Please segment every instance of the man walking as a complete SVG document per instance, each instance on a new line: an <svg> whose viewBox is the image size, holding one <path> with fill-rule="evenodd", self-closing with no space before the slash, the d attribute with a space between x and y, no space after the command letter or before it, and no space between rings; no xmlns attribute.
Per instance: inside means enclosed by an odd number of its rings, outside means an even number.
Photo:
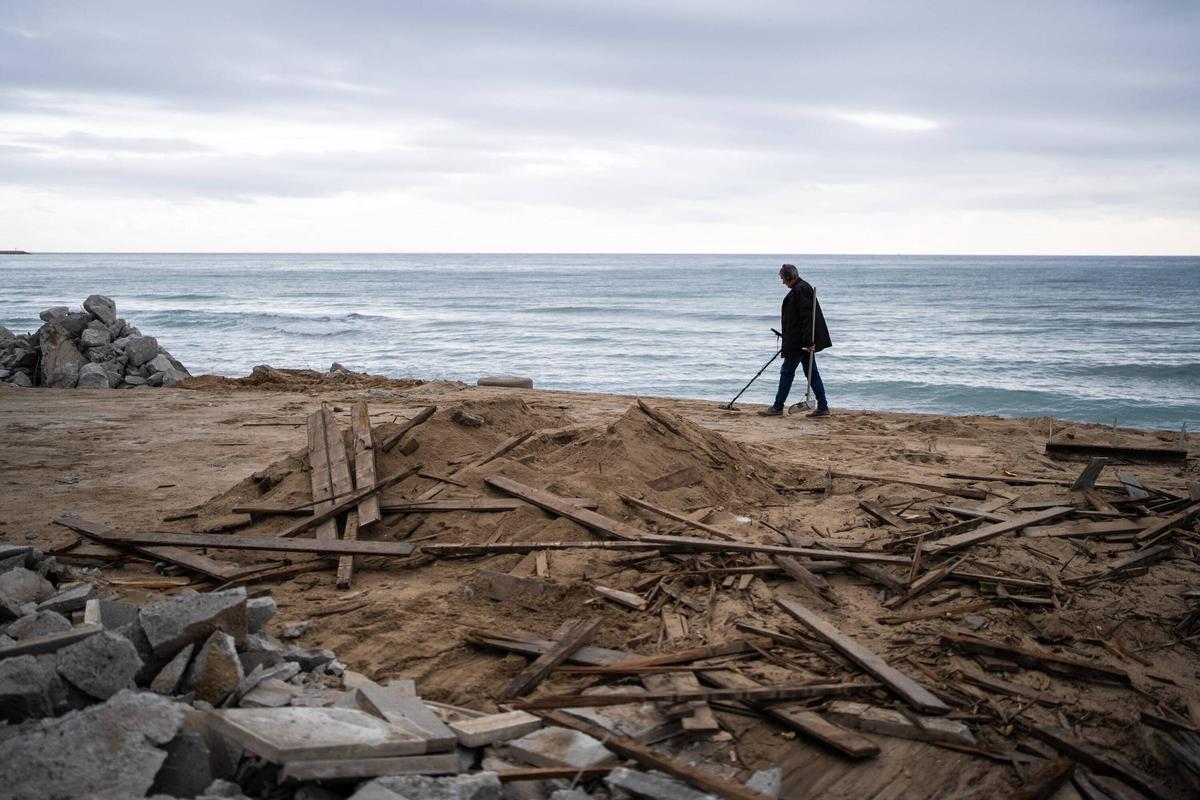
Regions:
<svg viewBox="0 0 1200 800"><path fill-rule="evenodd" d="M822 380L815 361L815 353L832 346L828 331L814 288L799 277L797 269L793 264L784 264L779 271L780 278L790 291L783 300L781 313L783 361L776 398L772 406L758 413L764 416L781 416L798 366L802 365L805 376L810 382L817 401L817 407L807 417L825 417L830 413Z"/></svg>

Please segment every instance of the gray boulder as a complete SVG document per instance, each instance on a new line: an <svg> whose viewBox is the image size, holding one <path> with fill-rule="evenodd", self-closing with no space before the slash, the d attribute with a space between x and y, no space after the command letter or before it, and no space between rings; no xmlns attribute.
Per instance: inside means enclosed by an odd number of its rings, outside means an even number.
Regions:
<svg viewBox="0 0 1200 800"><path fill-rule="evenodd" d="M32 380L27 372L18 371L10 378L9 382L11 385L23 388L32 388Z"/></svg>
<svg viewBox="0 0 1200 800"><path fill-rule="evenodd" d="M0 660L0 719L9 722L18 722L25 719L52 715L65 692L51 662L29 655L23 655ZM0 764L7 764L4 758L0 756ZM4 745L0 744L0 753Z"/></svg>
<svg viewBox="0 0 1200 800"><path fill-rule="evenodd" d="M217 630L209 638L197 654L185 677L185 688L193 693L196 698L218 706L234 691L245 676L240 663L233 638L227 634Z"/></svg>
<svg viewBox="0 0 1200 800"><path fill-rule="evenodd" d="M38 603L50 597L54 592L54 586L35 572L22 567L18 567L0 573L0 596L11 602L19 604L32 603Z"/></svg>
<svg viewBox="0 0 1200 800"><path fill-rule="evenodd" d="M80 370L87 361L72 342L72 336L58 320L44 326L41 335L41 367L42 385L54 388L75 388Z"/></svg>
<svg viewBox="0 0 1200 800"><path fill-rule="evenodd" d="M58 324L68 331L73 338L78 338L93 320L90 314L78 312L73 312L64 317L57 320Z"/></svg>
<svg viewBox="0 0 1200 800"><path fill-rule="evenodd" d="M246 606L247 614L247 627L248 633L258 633L262 631L270 620L274 617L277 611L277 604L273 597L268 596L249 599Z"/></svg>
<svg viewBox="0 0 1200 800"><path fill-rule="evenodd" d="M4 342L15 338L15 334L13 334L10 330L3 326L0 326L0 342Z"/></svg>
<svg viewBox="0 0 1200 800"><path fill-rule="evenodd" d="M124 376L123 381L126 385L133 387L141 386L146 384L146 379L140 376L130 374Z"/></svg>
<svg viewBox="0 0 1200 800"><path fill-rule="evenodd" d="M168 756L156 776L152 792L176 798L190 798L200 796L213 781L212 758L208 742L203 734L197 731L185 730L164 747Z"/></svg>
<svg viewBox="0 0 1200 800"><path fill-rule="evenodd" d="M149 689L154 692L165 695L171 695L177 692L191 658L195 645L189 644L178 653L154 678L149 685Z"/></svg>
<svg viewBox="0 0 1200 800"><path fill-rule="evenodd" d="M122 692L104 703L51 720L44 721L30 732L0 742L0 763L5 765L5 797L11 800L46 800L50 798L94 798L112 800L146 796L168 754L159 747L173 740L181 729L184 719L183 707L165 698L149 693Z"/></svg>
<svg viewBox="0 0 1200 800"><path fill-rule="evenodd" d="M154 372L165 372L173 366L169 358L162 352L158 352L146 365Z"/></svg>
<svg viewBox="0 0 1200 800"><path fill-rule="evenodd" d="M151 336L131 336L126 340L124 351L129 360L130 365L139 367L151 361L160 352L157 340Z"/></svg>
<svg viewBox="0 0 1200 800"><path fill-rule="evenodd" d="M83 308L94 316L105 325L113 324L117 319L115 302L108 297L97 294L92 294L83 302Z"/></svg>
<svg viewBox="0 0 1200 800"><path fill-rule="evenodd" d="M170 387L176 386L188 377L188 375L179 371L172 366L161 373L162 377L161 386Z"/></svg>
<svg viewBox="0 0 1200 800"><path fill-rule="evenodd" d="M90 583L82 582L76 584L65 586L48 599L40 603L38 607L39 611L46 610L67 614L84 610L88 601L96 596L96 587Z"/></svg>
<svg viewBox="0 0 1200 800"><path fill-rule="evenodd" d="M73 685L90 696L101 700L108 699L122 690L134 687L134 678L144 664L133 645L126 639L110 631L101 632L59 651L57 655L57 669L60 675Z"/></svg>
<svg viewBox="0 0 1200 800"><path fill-rule="evenodd" d="M165 373L161 372L151 374L147 377L145 385L153 387L162 387L165 376Z"/></svg>
<svg viewBox="0 0 1200 800"><path fill-rule="evenodd" d="M65 317L69 314L69 307L65 306L54 306L46 309L39 313L39 318L45 322L50 322L57 319Z"/></svg>
<svg viewBox="0 0 1200 800"><path fill-rule="evenodd" d="M112 337L108 330L102 326L98 327L92 327L97 323L94 323L82 332L80 339L81 346L85 348L94 348L109 344Z"/></svg>
<svg viewBox="0 0 1200 800"><path fill-rule="evenodd" d="M110 381L108 371L100 363L86 363L79 369L76 388L83 389L110 389Z"/></svg>
<svg viewBox="0 0 1200 800"><path fill-rule="evenodd" d="M43 636L72 629L72 623L62 615L54 611L48 610L42 610L30 615L26 615L9 625L5 632L14 639L21 640Z"/></svg>
<svg viewBox="0 0 1200 800"><path fill-rule="evenodd" d="M118 319L107 326L110 333L114 340L126 335L127 325L126 321L123 319Z"/></svg>
<svg viewBox="0 0 1200 800"><path fill-rule="evenodd" d="M238 588L219 592L171 597L143 608L139 615L140 625L156 655L168 659L189 643L198 643L206 639L216 630L230 634L238 644L245 640L247 630L245 589Z"/></svg>

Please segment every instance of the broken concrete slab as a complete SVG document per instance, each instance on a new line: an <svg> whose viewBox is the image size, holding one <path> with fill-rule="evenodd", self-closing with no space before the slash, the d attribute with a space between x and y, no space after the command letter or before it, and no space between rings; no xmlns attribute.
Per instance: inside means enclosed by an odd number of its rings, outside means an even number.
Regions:
<svg viewBox="0 0 1200 800"><path fill-rule="evenodd" d="M134 678L144 664L133 645L124 638L110 631L102 631L96 635L58 651L56 664L59 674L71 684L88 695L101 700L106 700L122 690L134 687Z"/></svg>
<svg viewBox="0 0 1200 800"><path fill-rule="evenodd" d="M17 722L29 718L50 716L56 711L57 696L63 693L62 687L54 685L60 680L52 664L31 655L24 655L0 661L0 721Z"/></svg>
<svg viewBox="0 0 1200 800"><path fill-rule="evenodd" d="M99 625L107 629L116 630L134 622L137 618L140 608L135 604L96 598L87 599L84 609L84 622Z"/></svg>
<svg viewBox="0 0 1200 800"><path fill-rule="evenodd" d="M768 797L778 798L782 790L782 771L780 766L756 771L746 783L746 787Z"/></svg>
<svg viewBox="0 0 1200 800"><path fill-rule="evenodd" d="M836 723L863 731L903 738L924 741L942 741L960 744L974 745L976 741L969 728L963 723L941 717L902 713L893 709L846 701L834 701L823 711L823 716Z"/></svg>
<svg viewBox="0 0 1200 800"><path fill-rule="evenodd" d="M683 782L656 771L646 772L618 767L602 779L610 789L623 791L636 797L651 800L718 800L715 796L697 790Z"/></svg>
<svg viewBox="0 0 1200 800"><path fill-rule="evenodd" d="M23 735L0 742L0 764L5 764L4 795L11 800L36 800L83 797L110 798L141 797L147 793L167 755L159 746L173 740L181 728L184 716L183 707L158 695L125 691L102 703L43 723Z"/></svg>
<svg viewBox="0 0 1200 800"><path fill-rule="evenodd" d="M284 646L278 640L266 633L249 633L241 647L239 657L242 662L244 672L249 673L259 666L266 668L284 662L283 654Z"/></svg>
<svg viewBox="0 0 1200 800"><path fill-rule="evenodd" d="M424 739L426 743L426 752L439 752L455 748L458 740L454 732L417 697L408 695L391 687L381 688L367 686L355 690L360 708L375 715Z"/></svg>
<svg viewBox="0 0 1200 800"><path fill-rule="evenodd" d="M300 692L299 688L283 680L272 678L267 678L245 693L237 703L241 708L277 708L289 705L294 697Z"/></svg>
<svg viewBox="0 0 1200 800"><path fill-rule="evenodd" d="M424 741L362 710L335 708L287 707L283 708L248 708L216 710L208 713L207 722L215 731L241 745L253 753L276 763L286 763L307 760L369 758L421 754L424 749Z"/></svg>
<svg viewBox="0 0 1200 800"><path fill-rule="evenodd" d="M18 605L23 605L27 603L38 603L48 598L54 594L54 586L37 573L23 567L15 567L0 574L0 596L12 603Z"/></svg>
<svg viewBox="0 0 1200 800"><path fill-rule="evenodd" d="M336 656L332 651L324 649L314 650L307 650L298 646L292 645L283 648L280 652L281 660L294 661L299 663L304 671L310 672L325 664L335 660Z"/></svg>
<svg viewBox="0 0 1200 800"><path fill-rule="evenodd" d="M34 655L51 653L99 633L102 629L98 626L80 625L65 631L24 639L0 648L0 660L20 655Z"/></svg>
<svg viewBox="0 0 1200 800"><path fill-rule="evenodd" d="M196 645L189 644L182 650L164 667L158 673L150 683L148 688L153 692L164 695L174 695L178 690Z"/></svg>
<svg viewBox="0 0 1200 800"><path fill-rule="evenodd" d="M93 584L84 582L62 588L37 606L39 610L48 610L57 612L61 614L69 614L84 610L87 602L96 596L96 588Z"/></svg>
<svg viewBox="0 0 1200 800"><path fill-rule="evenodd" d="M432 777L413 775L381 777L360 787L349 800L392 800L384 794L376 792L381 789L396 797L414 800L499 800L501 796L501 784L495 772L480 772L467 775L459 775L451 777Z"/></svg>
<svg viewBox="0 0 1200 800"><path fill-rule="evenodd" d="M152 792L178 798L191 798L202 794L215 778L212 768L212 759L207 740L201 732L184 730L164 746L167 757L155 776Z"/></svg>
<svg viewBox="0 0 1200 800"><path fill-rule="evenodd" d="M509 742L506 749L510 755L534 766L545 767L587 767L598 766L615 761L617 757L596 739L586 734L566 728L553 726L546 727Z"/></svg>
<svg viewBox="0 0 1200 800"><path fill-rule="evenodd" d="M475 748L519 738L542 727L542 722L540 718L526 712L517 710L509 712L478 717L450 723L448 727L457 737L460 744L465 747Z"/></svg>
<svg viewBox="0 0 1200 800"><path fill-rule="evenodd" d="M156 655L162 658L171 658L188 643L199 643L218 630L230 635L237 643L243 642L247 636L246 591L241 587L224 591L190 595L176 595L143 608L139 615L139 622Z"/></svg>
<svg viewBox="0 0 1200 800"><path fill-rule="evenodd" d="M455 774L463 770L458 752L406 756L400 757L301 761L285 764L280 778L300 780L328 780L359 779L383 776L412 775L432 775ZM382 794L387 790L380 787L378 797L385 798L399 797L394 793Z"/></svg>
<svg viewBox="0 0 1200 800"><path fill-rule="evenodd" d="M9 636L16 640L28 639L63 632L71 629L71 622L59 613L52 611L39 611L34 614L24 616L9 625L5 631Z"/></svg>
<svg viewBox="0 0 1200 800"><path fill-rule="evenodd" d="M227 699L223 705L228 706L237 705L242 697L266 680L273 679L281 681L287 681L301 672L299 664L292 662L284 662L269 668L258 667L247 675L240 681L236 689Z"/></svg>
<svg viewBox="0 0 1200 800"><path fill-rule="evenodd" d="M246 608L248 633L260 633L277 612L277 604L273 597L265 596L247 600Z"/></svg>
<svg viewBox="0 0 1200 800"><path fill-rule="evenodd" d="M184 679L184 689L192 692L197 699L210 703L215 706L219 705L234 691L245 676L238 655L233 637L222 631L218 630L213 632L199 649Z"/></svg>
<svg viewBox="0 0 1200 800"><path fill-rule="evenodd" d="M653 736L655 732L668 730L672 721L660 711L655 703L630 703L614 706L566 708L563 712L600 726L616 734L643 741L643 737ZM583 693L600 695L624 692L621 687L598 686L588 689Z"/></svg>

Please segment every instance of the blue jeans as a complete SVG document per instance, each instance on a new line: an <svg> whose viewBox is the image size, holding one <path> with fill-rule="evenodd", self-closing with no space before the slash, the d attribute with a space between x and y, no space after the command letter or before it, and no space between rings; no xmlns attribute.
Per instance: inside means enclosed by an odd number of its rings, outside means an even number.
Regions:
<svg viewBox="0 0 1200 800"><path fill-rule="evenodd" d="M800 356L784 359L780 371L779 385L774 404L775 409L783 409L794 379L798 365L802 366L806 379L808 379L809 367L809 353L804 353ZM811 382L818 409L827 409L828 405L823 383L813 355Z"/></svg>

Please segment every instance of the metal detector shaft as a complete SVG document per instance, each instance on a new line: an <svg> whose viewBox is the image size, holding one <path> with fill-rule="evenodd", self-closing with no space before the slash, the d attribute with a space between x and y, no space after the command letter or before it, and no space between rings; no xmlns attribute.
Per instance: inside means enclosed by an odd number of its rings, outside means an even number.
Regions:
<svg viewBox="0 0 1200 800"><path fill-rule="evenodd" d="M733 405L752 384L782 352L781 347L770 360L764 364L762 368L758 371L735 397L727 404L722 408L733 409Z"/></svg>

